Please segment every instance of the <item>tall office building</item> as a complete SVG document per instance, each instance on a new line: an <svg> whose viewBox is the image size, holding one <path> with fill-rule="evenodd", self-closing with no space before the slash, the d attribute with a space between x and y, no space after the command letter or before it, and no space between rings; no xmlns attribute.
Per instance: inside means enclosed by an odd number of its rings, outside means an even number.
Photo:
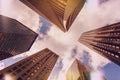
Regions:
<svg viewBox="0 0 120 80"><path fill-rule="evenodd" d="M19 0L21 1L35 11L40 15L53 23L58 26L61 30L65 32L66 31L69 29L76 17L82 8L85 2L85 0Z"/></svg>
<svg viewBox="0 0 120 80"><path fill-rule="evenodd" d="M6 80L7 77L8 79L8 77L12 80L47 80L56 62L58 58L58 55L57 55L53 52L48 49L45 49L33 55L31 55L31 56L16 63L0 71L0 79L1 80L1 79Z"/></svg>
<svg viewBox="0 0 120 80"><path fill-rule="evenodd" d="M90 80L90 72L89 68L87 68L84 64L77 60L75 60L72 65L68 70L66 76L66 80Z"/></svg>
<svg viewBox="0 0 120 80"><path fill-rule="evenodd" d="M16 55L29 50L36 38L37 37L37 33L34 32L19 22L17 20L13 19L0 15L0 60Z"/></svg>
<svg viewBox="0 0 120 80"><path fill-rule="evenodd" d="M101 28L86 32L82 34L79 41L84 44L88 47L95 51L101 55L105 57L119 65L120 65L120 23L114 23L116 24L109 25Z"/></svg>

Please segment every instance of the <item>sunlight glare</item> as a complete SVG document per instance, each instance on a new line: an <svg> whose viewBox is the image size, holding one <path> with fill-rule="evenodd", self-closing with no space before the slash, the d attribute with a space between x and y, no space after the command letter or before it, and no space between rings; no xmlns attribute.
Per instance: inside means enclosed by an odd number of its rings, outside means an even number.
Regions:
<svg viewBox="0 0 120 80"><path fill-rule="evenodd" d="M11 75L5 75L5 80L14 80Z"/></svg>

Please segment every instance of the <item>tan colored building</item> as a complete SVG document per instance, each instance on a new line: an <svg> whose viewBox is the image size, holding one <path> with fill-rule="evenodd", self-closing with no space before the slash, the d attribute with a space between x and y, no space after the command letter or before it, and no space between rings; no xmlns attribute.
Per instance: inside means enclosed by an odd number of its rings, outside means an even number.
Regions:
<svg viewBox="0 0 120 80"><path fill-rule="evenodd" d="M72 65L68 70L66 76L66 80L90 80L90 71L84 64L77 60L75 60Z"/></svg>
<svg viewBox="0 0 120 80"><path fill-rule="evenodd" d="M85 0L19 0L21 1L26 5L35 11L41 16L45 18L53 23L58 26L61 30L65 32L65 31L69 31L68 30L74 21L76 17L82 8L85 2Z"/></svg>
<svg viewBox="0 0 120 80"><path fill-rule="evenodd" d="M0 71L0 80L7 80L5 79L9 77L11 80L47 80L56 62L58 58L58 55L57 55L53 52L48 49L45 49L31 56L16 63Z"/></svg>
<svg viewBox="0 0 120 80"><path fill-rule="evenodd" d="M28 28L24 25L16 20L2 15L0 15L0 60L1 60L17 55L29 50L34 42L38 35L38 34L33 31L32 30Z"/></svg>
<svg viewBox="0 0 120 80"><path fill-rule="evenodd" d="M96 52L112 61L117 64L120 65L120 23L117 23L110 25L97 29L86 32L82 34L79 40L80 42L84 44L88 47Z"/></svg>

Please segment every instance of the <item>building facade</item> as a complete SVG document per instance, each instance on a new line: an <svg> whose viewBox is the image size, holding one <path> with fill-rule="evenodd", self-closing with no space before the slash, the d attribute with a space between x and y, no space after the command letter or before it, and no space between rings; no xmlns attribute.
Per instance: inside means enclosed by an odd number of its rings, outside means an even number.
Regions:
<svg viewBox="0 0 120 80"><path fill-rule="evenodd" d="M90 72L89 68L88 68L82 63L76 59L73 63L72 65L68 70L66 74L66 80L90 80Z"/></svg>
<svg viewBox="0 0 120 80"><path fill-rule="evenodd" d="M45 49L35 54L31 55L31 56L20 61L0 71L0 80L6 80L7 76L8 77L12 80L47 80L56 62L58 58L58 55L57 55L53 52L48 49Z"/></svg>
<svg viewBox="0 0 120 80"><path fill-rule="evenodd" d="M53 23L63 31L66 32L64 31L68 31L68 30L74 21L78 14L82 8L85 2L85 0L19 0L29 7L35 11L41 16L45 18Z"/></svg>
<svg viewBox="0 0 120 80"><path fill-rule="evenodd" d="M120 23L117 23L110 25L97 29L86 32L82 34L79 40L80 42L84 44L91 49L103 56L115 63L119 65L120 65Z"/></svg>
<svg viewBox="0 0 120 80"><path fill-rule="evenodd" d="M18 20L13 19L0 15L0 60L5 59L12 56L22 53L29 50L31 47L33 43L38 35L38 34L34 32L28 28L24 25L17 21Z"/></svg>

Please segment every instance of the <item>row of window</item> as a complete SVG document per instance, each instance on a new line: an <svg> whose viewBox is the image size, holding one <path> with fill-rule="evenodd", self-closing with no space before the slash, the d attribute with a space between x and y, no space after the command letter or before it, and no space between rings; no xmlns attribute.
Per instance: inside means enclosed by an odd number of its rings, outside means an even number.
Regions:
<svg viewBox="0 0 120 80"><path fill-rule="evenodd" d="M26 45L28 45L29 42L28 39L31 40L30 37L31 36L27 36L16 34L7 34L3 35L3 36L4 37L0 38L4 40L0 43L1 45L0 46L0 50L3 51L11 53L14 55L20 53L22 51L24 50L22 49L26 50L25 47L26 49ZM20 44L23 44L25 41L25 43L22 47ZM26 42L27 42L28 43L26 43Z"/></svg>
<svg viewBox="0 0 120 80"><path fill-rule="evenodd" d="M37 53L25 59L24 60L17 63L16 63L14 67L10 67L10 69L3 73L11 74L15 76L17 76L19 74L22 76L20 77L16 80L21 80L28 77L28 80L29 80L29 76L32 75L30 76L35 75L32 73L36 72L35 73L40 69L41 69L43 64L46 64L48 67L52 62L51 63L45 63L49 61L50 62L51 59L53 58L54 59L55 54L52 52L48 50L45 50L39 53ZM34 59L35 62L33 62ZM51 68L46 68L49 69Z"/></svg>
<svg viewBox="0 0 120 80"><path fill-rule="evenodd" d="M112 47L118 49L120 48L120 43L119 45L120 41L119 43L120 39L112 39L108 38L99 40L95 39L84 39L83 37L82 41L83 40L91 42L90 41L92 42L101 43L105 46Z"/></svg>
<svg viewBox="0 0 120 80"><path fill-rule="evenodd" d="M112 31L119 30L120 29L120 25L119 27L120 23L118 26L118 24L116 25L112 25L111 27L111 25L97 29L92 31L93 32L97 31L96 32L108 31Z"/></svg>
<svg viewBox="0 0 120 80"><path fill-rule="evenodd" d="M48 72L51 71L55 64L57 58L56 57L52 57L54 58L50 59L49 63L47 63L45 67L44 66L44 70L43 68L42 70L38 75L36 78L43 80L42 79L44 80L45 77L46 79L45 74L46 76Z"/></svg>
<svg viewBox="0 0 120 80"><path fill-rule="evenodd" d="M120 51L115 51L117 50L114 51L110 49L112 48L108 49L107 48L109 47L106 47L100 44L98 45L94 43L96 42L92 42L92 44L90 41L85 44L91 44L89 45L93 46L96 51L100 51L101 53L106 53L117 58L120 58ZM86 42L86 41L85 40L85 42ZM106 55L107 54L105 54L105 55Z"/></svg>
<svg viewBox="0 0 120 80"><path fill-rule="evenodd" d="M46 64L45 62L47 62L50 61L51 58L52 58L52 55L49 55L48 57L45 57L46 59L43 59L43 61L40 63L39 62L33 66L32 67L30 72L30 75L28 77L27 80L30 80L32 76L38 71L39 71L39 69L41 69L42 68L42 65ZM42 74L41 72L45 71L47 69L44 67L43 68L42 71L39 72ZM48 67L48 66L45 66ZM51 58L50 57L51 57ZM47 63L48 64L48 63Z"/></svg>
<svg viewBox="0 0 120 80"><path fill-rule="evenodd" d="M89 41L87 43L89 44L98 46L104 49L106 49L106 51L108 51L112 53L114 53L111 55L115 54L116 55L119 57L120 55L119 51L120 52L119 48L120 50L120 44L119 46L114 44L102 42L96 41L91 41L93 42ZM86 41L87 41L87 40L86 39Z"/></svg>
<svg viewBox="0 0 120 80"><path fill-rule="evenodd" d="M96 33L101 34L105 34L111 32L109 33L113 32L118 31L118 33L112 33L115 34L120 35L119 30L120 30L120 26L116 25L112 26L108 26L104 27L94 30L89 31L84 34L87 35L98 34ZM120 25L120 24L119 23L119 25Z"/></svg>
<svg viewBox="0 0 120 80"><path fill-rule="evenodd" d="M56 16L58 16L62 19L64 19L65 6L66 5L60 4L58 4L60 3L52 0L50 2L50 4L54 11L55 10L54 12L58 15Z"/></svg>
<svg viewBox="0 0 120 80"><path fill-rule="evenodd" d="M116 50L116 51L120 49L120 45L116 45L108 43L98 42L97 41L97 45L100 45L105 47L106 48L112 49Z"/></svg>
<svg viewBox="0 0 120 80"><path fill-rule="evenodd" d="M12 54L3 52L0 52L0 60L6 59L8 57L14 56Z"/></svg>
<svg viewBox="0 0 120 80"><path fill-rule="evenodd" d="M120 58L119 56L111 52L112 51L106 50L106 49L97 46L96 47L94 47L95 50L100 51L101 53L104 53L116 57L116 58ZM95 46L95 45L94 45Z"/></svg>
<svg viewBox="0 0 120 80"><path fill-rule="evenodd" d="M28 67L32 64L32 60L30 59L26 61L29 61L23 64L18 64L17 66L13 67L11 72L14 74L17 74L24 70L24 69ZM43 62L39 60L39 63L41 63ZM46 56L46 58L47 58L47 57ZM37 65L36 64L36 66L37 66Z"/></svg>

